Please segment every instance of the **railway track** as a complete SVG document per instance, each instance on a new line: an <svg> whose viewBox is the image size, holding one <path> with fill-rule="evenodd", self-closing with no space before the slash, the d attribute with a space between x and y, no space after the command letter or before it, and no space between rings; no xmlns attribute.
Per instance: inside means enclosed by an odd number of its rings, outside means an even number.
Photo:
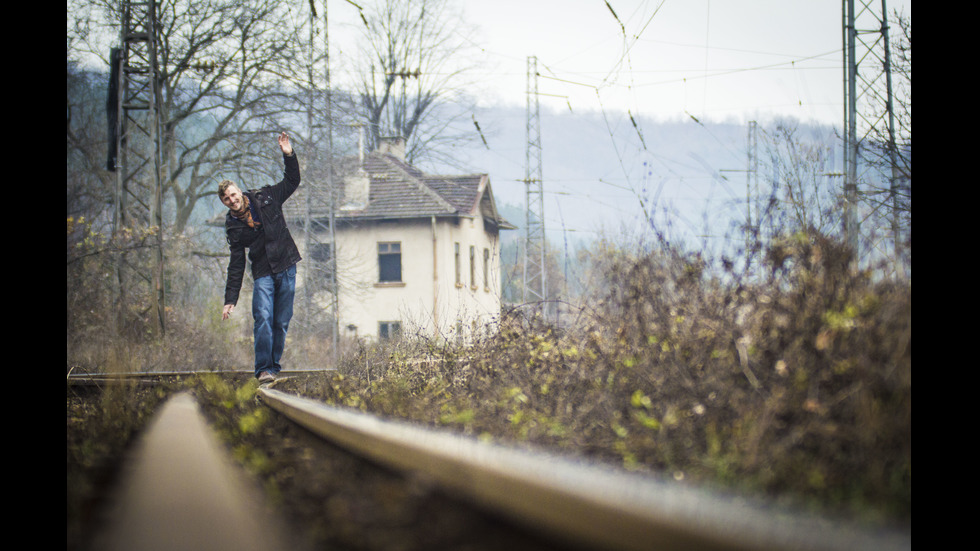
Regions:
<svg viewBox="0 0 980 551"><path fill-rule="evenodd" d="M652 549L777 550L911 549L910 535L865 531L816 518L800 516L738 498L719 496L642 476L544 454L494 445L448 433L341 409L269 388L259 388L260 402L312 433L373 462L432 482L452 495L509 520L537 534L557 548L644 550Z"/></svg>

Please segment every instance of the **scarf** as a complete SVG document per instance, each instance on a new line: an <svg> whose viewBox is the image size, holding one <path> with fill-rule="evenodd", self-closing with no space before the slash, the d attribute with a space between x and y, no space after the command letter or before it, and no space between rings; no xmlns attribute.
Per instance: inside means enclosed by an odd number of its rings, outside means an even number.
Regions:
<svg viewBox="0 0 980 551"><path fill-rule="evenodd" d="M250 228L254 228L261 225L260 221L254 220L250 208L250 202L248 196L243 194L243 208L239 211L229 210L232 216L247 223Z"/></svg>

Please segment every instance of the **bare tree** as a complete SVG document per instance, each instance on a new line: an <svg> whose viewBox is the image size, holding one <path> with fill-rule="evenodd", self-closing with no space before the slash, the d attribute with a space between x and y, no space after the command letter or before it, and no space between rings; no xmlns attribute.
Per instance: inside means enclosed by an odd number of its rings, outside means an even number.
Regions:
<svg viewBox="0 0 980 551"><path fill-rule="evenodd" d="M268 170L272 139L280 128L275 123L295 107L281 84L290 71L296 47L288 6L274 0L217 0L203 3L189 0L161 0L158 4L158 21L156 41L159 69L158 82L163 102L159 105L164 156L163 179L164 192L173 200L172 231L179 234L185 230L199 200L214 193L213 180L225 175L245 182ZM117 3L109 0L71 0L68 13L75 13L77 22L69 28L69 49L106 63L110 45L117 40L119 20Z"/></svg>
<svg viewBox="0 0 980 551"><path fill-rule="evenodd" d="M780 122L772 130L764 131L763 140L769 161L770 184L768 193L756 199L761 202L758 209L761 214L756 230L762 242L776 235L800 231L814 231L826 235L836 234L839 229L841 195L839 182L833 180L831 157L834 145L834 137L817 128L801 128L794 123Z"/></svg>
<svg viewBox="0 0 980 551"><path fill-rule="evenodd" d="M140 174L129 183L127 197L140 220L133 229L114 223L114 233L134 231L136 236L153 236L155 243L150 253L130 248L128 239L105 250L125 248L135 251L114 262L117 271L115 299L120 314L118 328L133 326L123 318L129 304L148 304L161 335L165 325L164 272L177 270L192 250L174 246L188 227L201 199L215 194L216 181L227 176L246 185L267 180L269 174L280 170L273 139L282 128L279 121L295 108L281 83L290 72L296 48L289 5L273 0L215 0L203 3L186 0L154 0L153 48L157 72L152 75L162 161L158 178ZM105 73L112 48L120 45L121 12L126 4L110 0L70 0L68 7L68 61ZM114 177L92 160L105 156L109 140L98 136L86 125L73 125L71 96L69 100L69 161L84 168L83 176L69 174L69 208L82 189L102 193ZM127 148L153 151L154 144L138 132L130 132ZM131 155L132 166L140 167L139 155ZM111 113L103 91L101 106ZM79 102L89 102L90 96L75 96ZM92 153L102 148L102 156ZM100 118L88 116L90 122Z"/></svg>
<svg viewBox="0 0 980 551"><path fill-rule="evenodd" d="M67 64L66 109L67 151L66 173L67 189L67 216L77 218L83 216L98 227L107 225L111 220L111 203L114 179L110 173L104 169L107 147L107 135L104 111L104 93L105 79L100 75L80 69L76 63L69 60Z"/></svg>
<svg viewBox="0 0 980 551"><path fill-rule="evenodd" d="M426 159L453 164L443 147L451 143L472 139L476 136L469 119L473 103L467 96L469 68L466 58L470 35L461 16L446 0L380 0L377 4L365 13L360 50L363 56L356 60L355 91L356 110L368 128L368 146L375 148L383 136L399 136L406 139L406 156L411 162Z"/></svg>

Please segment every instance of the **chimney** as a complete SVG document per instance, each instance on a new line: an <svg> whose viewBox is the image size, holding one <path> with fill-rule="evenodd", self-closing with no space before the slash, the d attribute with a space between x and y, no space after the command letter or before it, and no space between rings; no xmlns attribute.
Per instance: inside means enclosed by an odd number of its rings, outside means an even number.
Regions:
<svg viewBox="0 0 980 551"><path fill-rule="evenodd" d="M367 204L369 197L370 178L368 174L359 163L356 171L348 175L343 179L344 195L344 203L341 210L359 210L364 208Z"/></svg>
<svg viewBox="0 0 980 551"><path fill-rule="evenodd" d="M406 146L405 138L398 136L392 137L380 137L379 140L378 152L382 154L388 154L402 161L405 161Z"/></svg>

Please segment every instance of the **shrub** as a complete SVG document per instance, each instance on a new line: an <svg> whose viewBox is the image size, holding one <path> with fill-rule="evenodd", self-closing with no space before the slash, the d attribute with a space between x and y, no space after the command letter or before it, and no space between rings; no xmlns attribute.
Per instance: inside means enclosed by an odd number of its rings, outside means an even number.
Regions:
<svg viewBox="0 0 980 551"><path fill-rule="evenodd" d="M911 284L876 280L852 269L848 249L817 234L798 234L777 242L769 250L762 275L714 273L702 258L668 249L628 254L607 248L597 260L605 279L577 312L575 324L564 323L561 332L524 308L507 312L496 335L467 347L415 339L393 346L362 347L345 360L343 372L312 392L332 402L515 443L547 446L693 482L820 503L826 507L910 522L911 506Z"/></svg>

